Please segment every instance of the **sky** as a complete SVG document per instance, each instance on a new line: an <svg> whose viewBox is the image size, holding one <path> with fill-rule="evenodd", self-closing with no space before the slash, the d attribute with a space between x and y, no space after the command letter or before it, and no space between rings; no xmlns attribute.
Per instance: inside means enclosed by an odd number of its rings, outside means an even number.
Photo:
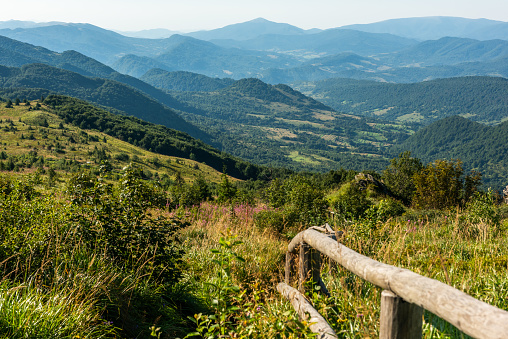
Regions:
<svg viewBox="0 0 508 339"><path fill-rule="evenodd" d="M14 0L3 2L0 14L0 21L17 20L41 22L55 21L81 23L89 23L103 28L124 31L133 31L157 28L163 28L183 32L212 29L261 17L271 21L287 23L306 29L315 28L326 29L350 24L369 23L396 18L435 16L452 16L470 18L484 18L508 22L508 0L502 0L334 0L43 0Z"/></svg>

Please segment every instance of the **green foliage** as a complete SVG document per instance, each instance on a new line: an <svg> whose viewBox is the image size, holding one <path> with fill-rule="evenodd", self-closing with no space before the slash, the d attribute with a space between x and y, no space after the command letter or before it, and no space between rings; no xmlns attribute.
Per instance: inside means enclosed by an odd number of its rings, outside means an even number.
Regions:
<svg viewBox="0 0 508 339"><path fill-rule="evenodd" d="M231 183L228 177L224 172L222 175L222 180L220 184L218 185L217 190L217 201L222 204L226 203L230 204L236 195L237 191L236 187Z"/></svg>
<svg viewBox="0 0 508 339"><path fill-rule="evenodd" d="M275 210L268 209L270 210L259 211L254 217L254 222L256 226L261 230L268 230L277 234L282 234L291 226L295 223L294 216L290 213L283 209L273 209Z"/></svg>
<svg viewBox="0 0 508 339"><path fill-rule="evenodd" d="M393 151L398 152L407 150L425 162L430 162L439 159L459 159L463 162L464 170L468 172L474 170L482 173L482 179L486 188L490 187L499 190L506 186L506 179L505 174L508 168L508 159L502 155L506 149L505 136L508 132L508 123L504 122L494 126L487 126L459 116L455 116L440 120L418 131L400 145L394 147Z"/></svg>
<svg viewBox="0 0 508 339"><path fill-rule="evenodd" d="M112 184L107 183L104 177L95 178L87 174L78 174L71 179L68 186L68 191L73 202L79 209L75 219L78 225L78 232L87 246L92 250L103 251L110 258L116 260L129 269L140 269L139 264L140 260L150 260L150 266L143 268L154 273L156 278L166 282L175 282L180 275L179 264L183 253L176 232L186 225L178 220L169 220L161 217L153 218L149 211L150 207L163 205L166 201L157 190L142 181L140 177L140 171L130 167L125 170L119 186L114 188Z"/></svg>
<svg viewBox="0 0 508 339"><path fill-rule="evenodd" d="M382 199L376 204L369 207L365 212L365 217L370 220L376 222L386 222L388 219L400 216L405 212L404 206L399 202L393 199Z"/></svg>
<svg viewBox="0 0 508 339"><path fill-rule="evenodd" d="M262 295L266 291L258 290L255 285L251 296L247 296L246 292L233 282L232 270L234 263L244 264L246 260L235 252L234 248L242 243L228 230L219 240L219 248L210 250L214 257L213 262L218 267L218 275L206 284L209 286L207 298L210 302L211 314L200 313L188 318L195 323L196 331L188 334L185 338L199 336L203 338L221 338L227 336L243 338L315 338L316 334L312 333L307 322L301 322L294 311L287 311L283 313L270 314L266 309L267 305L262 305Z"/></svg>
<svg viewBox="0 0 508 339"><path fill-rule="evenodd" d="M354 182L350 182L343 185L339 191L330 199L330 204L340 218L346 220L359 220L364 214L373 204L367 197L367 190L361 190L358 184Z"/></svg>
<svg viewBox="0 0 508 339"><path fill-rule="evenodd" d="M474 238L480 238L484 241L491 237L495 236L500 229L501 215L493 192L489 188L488 192L475 192L465 207L465 211L460 219L461 222L461 226L468 235Z"/></svg>
<svg viewBox="0 0 508 339"><path fill-rule="evenodd" d="M411 153L408 151L402 153L396 158L390 160L390 165L383 171L382 178L384 183L392 193L396 195L400 199L407 205L410 205L412 197L416 189L415 185L413 181L413 176L420 171L424 167L420 159L411 157Z"/></svg>
<svg viewBox="0 0 508 339"><path fill-rule="evenodd" d="M269 187L266 190L266 198L271 207L282 209L282 214L275 212L267 212L266 219L275 218L275 220L280 220L281 215L284 220L284 224L288 227L292 226L296 223L307 223L318 224L327 219L328 205L325 199L323 190L311 180L300 175L294 175L284 181L277 179L273 180ZM279 230L282 226L278 226L275 230ZM270 218L269 214L274 214Z"/></svg>
<svg viewBox="0 0 508 339"><path fill-rule="evenodd" d="M480 183L480 178L478 173L472 173L463 178L462 162L458 160L454 161L438 160L429 164L419 172L415 174L413 178L416 190L413 199L414 206L424 209L444 209L464 205L469 199Z"/></svg>
<svg viewBox="0 0 508 339"><path fill-rule="evenodd" d="M190 185L183 182L177 177L176 183L170 187L169 192L170 192L171 204L169 207L173 208L178 207L189 207L193 206L198 205L202 202L214 199L213 198L212 193L210 185L204 178L200 176Z"/></svg>

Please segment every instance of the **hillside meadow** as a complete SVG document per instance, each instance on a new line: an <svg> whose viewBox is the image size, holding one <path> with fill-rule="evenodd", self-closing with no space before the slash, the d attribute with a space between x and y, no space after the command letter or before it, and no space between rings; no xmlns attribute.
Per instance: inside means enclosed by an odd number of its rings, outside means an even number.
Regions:
<svg viewBox="0 0 508 339"><path fill-rule="evenodd" d="M477 192L478 176L464 173L460 162L443 161L425 165L408 153L401 154L381 173L363 173L342 169L323 174L286 174L270 181L240 181L192 160L156 154L102 133L68 124L43 103L34 101L0 109L1 148L0 153L0 338L224 338L311 338L315 336L274 288L283 278L283 264L287 245L294 235L310 226L329 222L334 229L344 231L341 242L353 250L385 263L409 269L419 274L441 281L499 308L508 311L508 209L493 191ZM342 338L376 338L379 334L380 290L325 260L321 271L331 297L312 292L308 297ZM466 336L436 316L425 312L423 333L425 338L461 338ZM427 179L432 177L443 179L434 187ZM432 201L423 198L432 194ZM449 181L457 185L444 186Z"/></svg>
<svg viewBox="0 0 508 339"><path fill-rule="evenodd" d="M3 277L0 304L0 331L5 338L124 338L139 337L182 338L189 334L199 337L266 338L313 338L307 323L298 319L291 307L275 290L275 285L283 279L283 261L289 238L306 224L294 225L281 233L258 222L268 213L273 215L276 210L262 203L253 204L206 202L189 208L170 209L149 199L153 194L149 186L127 171L119 182L105 188L99 179L85 191L77 183L84 178L74 177L65 191L47 187L35 174L13 179L4 172L1 177L0 215L2 228L1 256ZM481 213L473 208L461 211L428 212L408 210L405 215L382 222L366 219L333 225L346 232L342 242L347 246L374 259L439 280L502 309L508 310L507 231L506 208L482 206L494 213L498 221L476 219ZM324 261L323 277L332 296L328 298L316 293L308 297L342 338L376 338L379 333L380 290L338 267ZM424 338L463 338L456 329L430 313L425 313Z"/></svg>

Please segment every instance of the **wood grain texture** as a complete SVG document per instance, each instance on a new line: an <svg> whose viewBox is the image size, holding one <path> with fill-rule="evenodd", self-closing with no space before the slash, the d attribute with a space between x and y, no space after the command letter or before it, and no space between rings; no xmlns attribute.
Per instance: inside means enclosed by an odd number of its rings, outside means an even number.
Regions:
<svg viewBox="0 0 508 339"><path fill-rule="evenodd" d="M298 234L295 238L308 244L334 260L348 270L377 286L390 291L401 297L407 302L418 305L447 321L463 332L475 338L495 339L508 338L508 312L504 311L472 297L454 288L436 280L424 277L408 270L381 263L355 252L323 234L314 230L307 230ZM292 241L288 247L289 251L296 250Z"/></svg>
<svg viewBox="0 0 508 339"><path fill-rule="evenodd" d="M291 284L292 270L293 264L294 266L294 261L293 254L289 252L286 252L285 271L285 283L289 285Z"/></svg>
<svg viewBox="0 0 508 339"><path fill-rule="evenodd" d="M337 335L322 316L317 312L307 300L299 291L284 283L279 283L277 286L277 290L290 301L293 307L299 315L301 319L304 319L311 323L310 329L319 335L315 338L324 339L336 339Z"/></svg>
<svg viewBox="0 0 508 339"><path fill-rule="evenodd" d="M379 339L418 339L422 337L422 325L423 309L416 305L405 301L400 297L389 291L384 290L381 295L380 335Z"/></svg>

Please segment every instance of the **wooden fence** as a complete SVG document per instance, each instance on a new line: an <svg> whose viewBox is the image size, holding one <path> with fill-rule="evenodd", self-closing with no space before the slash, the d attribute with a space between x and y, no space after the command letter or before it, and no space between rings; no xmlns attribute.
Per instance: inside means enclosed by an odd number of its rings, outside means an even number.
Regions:
<svg viewBox="0 0 508 339"><path fill-rule="evenodd" d="M277 288L290 302L303 319L310 315L311 330L319 334L318 338L326 339L338 337L333 330L319 313L313 309L302 293L307 282L320 284L323 292L328 293L320 277L321 255L325 255L356 275L383 289L381 296L380 338L421 338L423 309L427 310L447 321L463 332L475 338L495 339L500 338L508 338L508 312L504 311L472 297L450 286L436 280L421 276L409 270L399 268L376 261L360 254L337 242L334 231L327 225L321 227L314 227L298 234L288 246L285 270L285 283L278 284ZM295 255L299 255L298 272L299 291L290 286Z"/></svg>

